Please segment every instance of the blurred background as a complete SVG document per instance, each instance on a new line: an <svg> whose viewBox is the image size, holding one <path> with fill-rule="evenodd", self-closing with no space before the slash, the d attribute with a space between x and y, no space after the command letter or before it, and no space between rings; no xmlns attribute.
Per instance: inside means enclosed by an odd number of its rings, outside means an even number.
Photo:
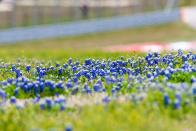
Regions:
<svg viewBox="0 0 196 131"><path fill-rule="evenodd" d="M181 41L194 41L195 30L196 26L196 8L193 6L196 5L196 0L0 0L0 43L1 45L20 42L32 41L42 39L48 39L61 38L67 36L76 36L86 34L88 35L83 37L90 37L90 34L103 32L108 32L111 36L110 40L114 38L113 33L114 35L114 31L120 30L120 33L115 34L121 36L121 34L126 33L121 40L118 41L119 44L127 44L145 42L150 42L155 41L156 43L165 42L175 42L180 41L181 44L185 44ZM144 35L136 38L129 35L140 30L146 30L146 26L149 32L141 31L140 34L144 33L152 33L152 35L148 36ZM96 39L100 39L99 44L104 43L111 45L113 45L108 38L102 40L98 36ZM170 36L169 33L173 29L175 32L171 35L176 35L175 39ZM158 37L156 37L156 34L165 34ZM195 48L195 44L191 43L191 47ZM80 41L84 46L86 42ZM179 34L179 29L183 33ZM139 33L135 33L135 35L139 35ZM93 40L89 38L89 42ZM126 41L124 40L126 36ZM153 31L156 30L156 33Z"/></svg>
<svg viewBox="0 0 196 131"><path fill-rule="evenodd" d="M196 0L184 0L184 2L179 0L0 0L0 27L5 28L19 26L27 26L31 25L44 24L64 22L77 21L83 19L92 19L97 18L110 17L122 15L132 15L145 12L161 10L165 9L169 9L177 7L180 5L190 5Z"/></svg>

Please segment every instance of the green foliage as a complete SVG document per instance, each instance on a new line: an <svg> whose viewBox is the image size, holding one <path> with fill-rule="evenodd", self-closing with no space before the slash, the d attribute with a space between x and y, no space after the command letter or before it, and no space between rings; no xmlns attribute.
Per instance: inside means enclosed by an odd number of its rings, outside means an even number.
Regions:
<svg viewBox="0 0 196 131"><path fill-rule="evenodd" d="M193 77L196 78L196 72L189 73L180 72L172 74L171 78L170 79L171 82L173 82L177 83L182 82L183 83L184 82L191 83L191 80Z"/></svg>
<svg viewBox="0 0 196 131"><path fill-rule="evenodd" d="M108 131L112 130L116 131L121 130L134 130L138 131L142 130L149 131L155 130L164 131L177 131L185 129L189 129L194 130L196 129L194 122L196 121L194 112L189 113L192 116L183 116L182 110L177 111L173 112L169 109L162 110L161 112L154 107L153 106L149 107L144 105L136 107L129 103L125 104L119 103L112 103L106 106L97 105L95 106L90 106L83 107L78 110L72 109L68 109L64 112L60 112L55 110L47 111L41 111L36 107L29 105L29 107L24 109L19 110L14 108L14 107L9 109L0 111L0 126L2 130L13 130L17 131L26 130L53 130L51 129L60 130L64 130L65 126L71 123L74 130L80 130L78 131L89 130L101 130Z"/></svg>

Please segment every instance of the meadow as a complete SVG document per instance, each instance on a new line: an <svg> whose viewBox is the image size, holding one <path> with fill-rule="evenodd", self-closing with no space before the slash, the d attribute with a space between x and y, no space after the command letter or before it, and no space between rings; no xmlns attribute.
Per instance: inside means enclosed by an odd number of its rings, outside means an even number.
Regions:
<svg viewBox="0 0 196 131"><path fill-rule="evenodd" d="M108 130L124 131L133 130L147 130L152 131L156 130L169 131L192 131L196 130L195 124L196 120L195 104L196 98L196 56L195 52L184 51L180 50L176 51L159 53L157 52L139 53L135 52L117 53L113 53L101 51L102 47L118 44L128 44L136 42L158 41L167 42L178 40L194 40L195 31L180 23L174 23L166 26L149 27L138 29L130 29L111 32L72 37L30 42L19 43L14 45L4 45L0 47L0 129L5 130L13 130L17 131L25 130L40 131L44 130L59 131L64 130L68 131L77 130L87 130L91 131ZM176 31L183 28L182 32Z"/></svg>

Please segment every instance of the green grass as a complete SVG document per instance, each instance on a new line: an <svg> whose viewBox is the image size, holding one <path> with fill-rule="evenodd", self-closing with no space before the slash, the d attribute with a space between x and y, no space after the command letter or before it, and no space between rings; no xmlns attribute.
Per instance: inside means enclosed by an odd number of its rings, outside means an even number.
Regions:
<svg viewBox="0 0 196 131"><path fill-rule="evenodd" d="M153 131L157 130L162 131L180 131L189 130L193 131L196 130L195 121L196 123L195 115L195 111L191 112L187 116L182 115L181 110L173 112L168 109L161 111L155 108L151 107L146 107L145 105L136 107L130 103L124 104L115 103L111 103L110 105L104 106L97 105L93 106L89 106L83 107L78 110L73 109L69 109L65 112L53 111L41 111L36 107L29 106L29 107L25 109L17 110L13 108L8 109L5 111L0 111L0 118L1 122L0 125L1 129L6 130L13 130L17 131L26 130L55 130L62 131L65 127L71 123L74 130L79 131L102 131L100 130L108 131L112 130L119 131L127 131L131 130L135 131L139 131L143 130L148 131Z"/></svg>
<svg viewBox="0 0 196 131"><path fill-rule="evenodd" d="M191 78L196 77L196 72L191 73L187 73L179 72L180 73L176 73L171 76L170 81L172 82L176 82L177 83L182 82L183 83L184 82L191 83Z"/></svg>
<svg viewBox="0 0 196 131"><path fill-rule="evenodd" d="M144 27L132 29L127 29L114 31L110 32L100 33L90 34L78 36L66 37L54 39L44 40L40 40L28 42L21 42L14 45L6 45L0 46L0 50L11 50L11 52L20 51L28 52L30 51L47 50L57 50L55 51L64 50L69 50L70 52L74 52L74 53L79 50L100 50L100 48L104 48L108 46L122 44L130 44L134 43L151 42L170 42L191 40L195 40L196 31L192 29L184 24L180 23L174 23L170 24L154 26ZM16 49L17 50L12 50L12 49Z"/></svg>

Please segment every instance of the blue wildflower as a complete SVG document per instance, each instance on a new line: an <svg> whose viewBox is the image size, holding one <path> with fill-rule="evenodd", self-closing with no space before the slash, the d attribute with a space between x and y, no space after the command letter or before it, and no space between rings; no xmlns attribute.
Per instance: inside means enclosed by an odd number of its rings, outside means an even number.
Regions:
<svg viewBox="0 0 196 131"><path fill-rule="evenodd" d="M0 96L3 102L4 101L6 100L6 95L7 97L5 90L4 92L1 88L0 91Z"/></svg>
<svg viewBox="0 0 196 131"><path fill-rule="evenodd" d="M110 98L107 96L102 99L103 103L108 104L110 102Z"/></svg>
<svg viewBox="0 0 196 131"><path fill-rule="evenodd" d="M182 55L182 61L184 62L188 60L187 56L186 55Z"/></svg>
<svg viewBox="0 0 196 131"><path fill-rule="evenodd" d="M44 100L46 101L45 102L48 109L51 109L52 107L52 100L48 98Z"/></svg>
<svg viewBox="0 0 196 131"><path fill-rule="evenodd" d="M15 104L16 104L16 100L17 101L15 96L12 96L10 99L10 103Z"/></svg>
<svg viewBox="0 0 196 131"><path fill-rule="evenodd" d="M19 88L16 88L14 91L14 96L18 96L19 94Z"/></svg>
<svg viewBox="0 0 196 131"><path fill-rule="evenodd" d="M65 131L73 131L73 127L71 125L67 125L69 126L66 126Z"/></svg>
<svg viewBox="0 0 196 131"><path fill-rule="evenodd" d="M178 99L177 99L175 99L174 104L174 109L180 109L180 105L181 107L180 102Z"/></svg>
<svg viewBox="0 0 196 131"><path fill-rule="evenodd" d="M27 66L26 67L26 71L29 72L31 70L31 66L29 65Z"/></svg>
<svg viewBox="0 0 196 131"><path fill-rule="evenodd" d="M58 70L58 75L62 75L63 73L63 69L61 68L59 69Z"/></svg>
<svg viewBox="0 0 196 131"><path fill-rule="evenodd" d="M93 87L94 91L96 92L100 92L102 87L101 88L100 84L95 84Z"/></svg>
<svg viewBox="0 0 196 131"><path fill-rule="evenodd" d="M72 82L70 81L69 80L66 84L67 88L72 88L73 86Z"/></svg>
<svg viewBox="0 0 196 131"><path fill-rule="evenodd" d="M167 93L165 93L164 96L164 105L167 106L170 104L170 99Z"/></svg>

